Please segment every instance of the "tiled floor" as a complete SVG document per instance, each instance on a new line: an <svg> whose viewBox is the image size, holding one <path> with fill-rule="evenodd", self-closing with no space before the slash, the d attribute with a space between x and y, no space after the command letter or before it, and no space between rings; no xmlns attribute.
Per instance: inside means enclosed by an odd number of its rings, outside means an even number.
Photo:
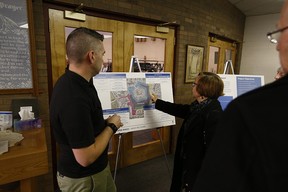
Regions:
<svg viewBox="0 0 288 192"><path fill-rule="evenodd" d="M116 175L116 180L117 192L168 192L170 187L172 170L173 160L173 155L167 155L167 162L165 156L163 156L150 160L134 165L117 170Z"/></svg>

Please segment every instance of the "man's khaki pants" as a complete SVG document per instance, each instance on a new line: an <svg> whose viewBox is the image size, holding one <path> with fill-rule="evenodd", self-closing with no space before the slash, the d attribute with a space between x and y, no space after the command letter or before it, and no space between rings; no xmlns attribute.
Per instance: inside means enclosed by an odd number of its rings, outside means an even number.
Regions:
<svg viewBox="0 0 288 192"><path fill-rule="evenodd" d="M61 191L62 192L116 192L116 187L111 174L109 164L104 170L96 174L87 177L79 178L71 178L61 175L58 171L57 174L57 179L59 187Z"/></svg>

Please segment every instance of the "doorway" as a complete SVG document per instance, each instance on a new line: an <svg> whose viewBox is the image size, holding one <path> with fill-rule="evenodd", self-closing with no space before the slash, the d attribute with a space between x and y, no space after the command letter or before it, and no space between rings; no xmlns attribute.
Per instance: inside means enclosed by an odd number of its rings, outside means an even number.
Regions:
<svg viewBox="0 0 288 192"><path fill-rule="evenodd" d="M64 18L64 10L49 9L49 22L50 38L52 82L54 85L58 78L64 73L66 65L65 56L65 42L68 31L81 26L96 30L104 35L105 48L106 52L102 69L103 72L129 72L130 62L132 56L137 55L142 64L143 70L152 69L156 72L164 71L173 73L174 49L174 29L169 29L169 33L158 33L153 26L103 18L86 15L85 21L79 21ZM116 162L117 148L120 147L119 153L118 168L124 167L153 158L159 156L163 155L163 151L159 134L162 139L164 148L168 154L170 151L170 127L155 127L155 129L126 133L120 136L122 137L119 143L119 135L114 135L110 143L109 157L111 169L114 169ZM157 46L158 50L150 51ZM161 53L155 55L155 51Z"/></svg>
<svg viewBox="0 0 288 192"><path fill-rule="evenodd" d="M224 68L227 61L231 61L232 62L232 66L228 67L225 72L227 74L233 74L233 68L234 70L236 65L235 65L237 49L237 44L235 41L227 39L224 38L213 34L209 34L208 43L208 61L205 70L211 72L222 74L224 73Z"/></svg>

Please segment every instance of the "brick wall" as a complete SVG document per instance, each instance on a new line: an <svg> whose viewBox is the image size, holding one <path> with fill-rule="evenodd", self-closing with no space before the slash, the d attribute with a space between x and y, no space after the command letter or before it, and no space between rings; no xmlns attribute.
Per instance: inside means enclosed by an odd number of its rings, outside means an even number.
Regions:
<svg viewBox="0 0 288 192"><path fill-rule="evenodd" d="M206 52L209 32L230 38L238 42L242 42L245 22L245 16L226 0L134 0L57 0L52 0L48 2L58 2L77 5L84 2L84 6L139 17L167 22L171 22L176 21L179 26L177 32L177 38L175 61L174 99L176 103L189 103L192 101L191 84L185 84L184 82L186 55L186 48L187 44L204 46ZM43 120L43 125L46 129L47 141L49 153L50 170L50 174L37 178L37 182L39 186L35 186L37 191L49 192L53 191L51 156L51 148L49 122L49 118L48 114L49 110L48 104L49 100L48 87L48 77L46 57L46 48L44 24L49 21L44 21L43 12L43 4L42 0L33 0L34 29L36 45L36 61L39 89L40 93L38 97L40 108L40 116ZM0 95L0 110L11 110L11 100L15 98L28 98L33 96L28 94L20 94L16 95ZM172 141L173 151L175 146L176 137L182 121L177 118L177 124L172 131L173 137ZM206 55L204 55L204 64L206 61Z"/></svg>

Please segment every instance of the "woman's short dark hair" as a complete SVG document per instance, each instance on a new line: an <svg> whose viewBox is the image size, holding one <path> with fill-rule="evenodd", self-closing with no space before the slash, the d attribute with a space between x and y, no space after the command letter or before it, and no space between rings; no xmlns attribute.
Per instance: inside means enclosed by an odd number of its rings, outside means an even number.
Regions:
<svg viewBox="0 0 288 192"><path fill-rule="evenodd" d="M200 72L196 78L198 80L196 88L197 92L202 96L204 96L213 99L217 99L221 96L225 94L223 92L224 88L224 84L221 78L216 74L212 72Z"/></svg>

